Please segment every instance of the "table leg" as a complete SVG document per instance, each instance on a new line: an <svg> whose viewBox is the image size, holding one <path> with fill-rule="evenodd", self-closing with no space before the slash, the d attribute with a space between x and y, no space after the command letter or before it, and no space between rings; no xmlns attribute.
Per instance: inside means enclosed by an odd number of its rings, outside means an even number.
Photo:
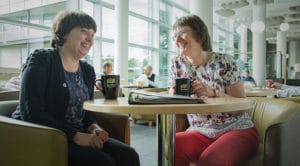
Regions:
<svg viewBox="0 0 300 166"><path fill-rule="evenodd" d="M174 139L176 120L176 116L173 114L158 114L157 117L157 135L158 155L158 166L173 166L174 164Z"/></svg>

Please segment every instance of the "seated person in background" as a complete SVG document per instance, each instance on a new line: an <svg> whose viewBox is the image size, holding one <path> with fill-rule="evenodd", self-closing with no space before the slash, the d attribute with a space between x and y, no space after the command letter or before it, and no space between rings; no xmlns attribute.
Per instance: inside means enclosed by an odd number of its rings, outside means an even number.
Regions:
<svg viewBox="0 0 300 166"><path fill-rule="evenodd" d="M34 51L27 60L23 70L22 80L20 94L20 101L16 111L12 115L14 118L58 129L62 131L66 134L68 143L68 160L69 166L139 166L139 157L135 150L131 147L115 139L109 137L109 133L100 127L96 121L95 113L83 109L83 102L94 99L93 95L95 83L95 72L93 67L87 63L80 60L87 55L94 42L94 34L96 33L97 25L93 18L87 14L77 11L64 11L58 13L53 22L51 43L52 49L39 49Z"/></svg>
<svg viewBox="0 0 300 166"><path fill-rule="evenodd" d="M247 71L246 69L245 74L246 75L242 76L242 80L246 86L247 83L250 87L255 86L256 86L256 83L253 77L249 75L251 74L250 73L248 69Z"/></svg>
<svg viewBox="0 0 300 166"><path fill-rule="evenodd" d="M300 96L300 86L291 86L274 82L271 86L271 87L279 90L277 90L277 95L275 96L280 97L287 97Z"/></svg>
<svg viewBox="0 0 300 166"><path fill-rule="evenodd" d="M21 65L20 72L21 73L17 76L11 77L6 83L4 87L5 90L20 90L21 86L21 79L23 67L23 65Z"/></svg>
<svg viewBox="0 0 300 166"><path fill-rule="evenodd" d="M108 61L105 61L102 66L103 67L103 71L104 72L100 73L99 79L96 81L96 89L98 90L102 89L101 80L102 75L108 75L112 74L112 70L113 66L112 62Z"/></svg>
<svg viewBox="0 0 300 166"><path fill-rule="evenodd" d="M144 74L138 77L136 81L137 84L143 87L147 87L152 88L158 87L155 77L156 76L153 72L152 74L152 66L148 65L144 67Z"/></svg>

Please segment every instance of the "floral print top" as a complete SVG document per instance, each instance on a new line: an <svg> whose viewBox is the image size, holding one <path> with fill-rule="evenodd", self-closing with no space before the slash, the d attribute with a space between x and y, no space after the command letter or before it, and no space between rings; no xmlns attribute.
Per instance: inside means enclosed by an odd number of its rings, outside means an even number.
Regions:
<svg viewBox="0 0 300 166"><path fill-rule="evenodd" d="M189 78L192 80L199 80L208 85L209 86L213 87L217 90L222 93L226 93L226 87L237 82L242 79L236 63L232 56L227 55L213 52L212 57L205 65L197 67L191 65L185 58L181 56L177 56L173 58L171 62L171 66L169 76L169 86L175 86L175 78ZM199 132L211 138L217 138L227 131L232 130L237 130L250 128L254 126L252 121L247 113L240 115L233 115L230 113L223 112L225 113L209 113L187 114L188 121L190 126L187 130L194 130Z"/></svg>
<svg viewBox="0 0 300 166"><path fill-rule="evenodd" d="M65 71L66 82L67 82L68 87L70 96L69 101L69 105L68 105L65 117L67 123L69 124L80 131L83 131L83 125L82 121L84 117L85 113L83 110L83 102L87 100L89 100L89 95L88 88L84 82L81 68L79 66L79 68L77 72L71 72Z"/></svg>

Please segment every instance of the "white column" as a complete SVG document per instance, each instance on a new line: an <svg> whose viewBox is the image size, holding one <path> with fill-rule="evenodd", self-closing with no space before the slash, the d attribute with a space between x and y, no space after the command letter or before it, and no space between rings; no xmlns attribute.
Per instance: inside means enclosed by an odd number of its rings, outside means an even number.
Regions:
<svg viewBox="0 0 300 166"><path fill-rule="evenodd" d="M266 74L266 47L265 34L265 30L261 31L263 32L253 32L253 76L257 84L257 86L262 86L265 84ZM263 0L258 0L257 3L253 3L253 22L258 21L262 21L265 25L266 11L266 2Z"/></svg>
<svg viewBox="0 0 300 166"><path fill-rule="evenodd" d="M247 27L245 25L241 24L240 27L239 34L240 32L240 44L241 60L245 63L247 63Z"/></svg>
<svg viewBox="0 0 300 166"><path fill-rule="evenodd" d="M286 66L285 59L287 50L286 43L286 36L285 32L279 31L277 33L276 53L277 51L276 58L276 64L277 68L276 75L277 78L285 78L285 73Z"/></svg>
<svg viewBox="0 0 300 166"><path fill-rule="evenodd" d="M81 0L70 0L68 1L67 2L67 9L74 10L80 10L81 8Z"/></svg>
<svg viewBox="0 0 300 166"><path fill-rule="evenodd" d="M292 73L290 69L290 67L297 63L300 63L300 41L290 41L288 45L289 55L288 57L289 65L288 71L290 76L291 76L291 72Z"/></svg>
<svg viewBox="0 0 300 166"><path fill-rule="evenodd" d="M116 23L116 32L114 50L115 54L114 67L115 74L120 74L120 78L127 84L128 80L128 24L129 26L128 20L129 0L115 0Z"/></svg>
<svg viewBox="0 0 300 166"><path fill-rule="evenodd" d="M213 36L213 1L211 0L190 0L190 10L191 14L194 14L198 16L203 20L207 27L211 38L211 42L212 42Z"/></svg>
<svg viewBox="0 0 300 166"><path fill-rule="evenodd" d="M98 73L102 72L101 71L101 60L100 56L102 51L101 50L101 44L100 39L94 41L93 52L93 65L94 69L97 74L98 77L99 75ZM101 21L100 23L101 8L99 3L94 3L94 7L93 8L94 10L93 17L97 25L97 31L95 35L96 36L100 36L101 32Z"/></svg>
<svg viewBox="0 0 300 166"><path fill-rule="evenodd" d="M289 52L289 66L291 66L295 64L296 63L300 63L300 41L290 41L288 46L289 50L288 48Z"/></svg>

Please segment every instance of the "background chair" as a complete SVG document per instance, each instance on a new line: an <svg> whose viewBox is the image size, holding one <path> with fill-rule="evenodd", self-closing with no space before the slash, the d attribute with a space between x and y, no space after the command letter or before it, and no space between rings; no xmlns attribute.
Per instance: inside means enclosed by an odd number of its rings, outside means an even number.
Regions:
<svg viewBox="0 0 300 166"><path fill-rule="evenodd" d="M67 157L67 139L65 133L59 130L52 128L22 121L13 119L9 117L16 108L19 100L12 100L8 101L0 101L0 133L2 133L0 137L0 166L20 166L27 165L34 166L32 165L53 166L68 166ZM117 139L125 143L130 144L130 134L129 119L128 115L121 115L101 113L96 113L97 123L110 133L110 137Z"/></svg>
<svg viewBox="0 0 300 166"><path fill-rule="evenodd" d="M19 98L19 91L11 90L7 90L3 91L0 91L0 101L13 100L18 100Z"/></svg>
<svg viewBox="0 0 300 166"><path fill-rule="evenodd" d="M292 101L300 104L300 96L296 96L294 97L280 98L281 99ZM300 112L300 109L299 110Z"/></svg>
<svg viewBox="0 0 300 166"><path fill-rule="evenodd" d="M299 127L300 125L300 104L295 102L282 99L270 98L253 97L248 99L253 102L253 107L248 112L254 123L258 131L259 137L259 148L257 154L248 160L241 165L248 166L281 166L296 165L300 165L300 139L299 141L300 133ZM176 115L176 131L184 131L188 127L188 123L185 115Z"/></svg>

